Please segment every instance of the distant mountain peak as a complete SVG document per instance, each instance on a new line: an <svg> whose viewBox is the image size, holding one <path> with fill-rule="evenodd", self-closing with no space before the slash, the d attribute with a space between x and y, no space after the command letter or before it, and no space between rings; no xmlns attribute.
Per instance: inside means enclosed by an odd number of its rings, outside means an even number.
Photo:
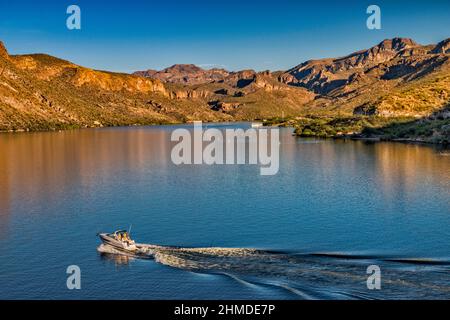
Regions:
<svg viewBox="0 0 450 320"><path fill-rule="evenodd" d="M395 37L397 38L390 39L386 39L376 46L385 50L401 51L402 50L413 47L418 46L418 44L413 40L409 38L405 38Z"/></svg>
<svg viewBox="0 0 450 320"><path fill-rule="evenodd" d="M162 70L164 72L172 72L176 71L177 72L190 73L197 72L201 72L205 71L205 70L199 67L194 64L175 64L171 66Z"/></svg>
<svg viewBox="0 0 450 320"><path fill-rule="evenodd" d="M192 85L218 81L222 80L230 74L229 72L223 69L219 69L215 68L214 69L206 70L193 64L175 64L171 66L160 71L153 70L139 71L133 73L140 76L159 79L165 82Z"/></svg>

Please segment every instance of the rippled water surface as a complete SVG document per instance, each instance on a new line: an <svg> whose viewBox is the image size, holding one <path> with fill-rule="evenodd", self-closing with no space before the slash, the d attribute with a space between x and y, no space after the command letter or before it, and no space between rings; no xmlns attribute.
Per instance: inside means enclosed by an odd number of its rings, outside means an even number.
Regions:
<svg viewBox="0 0 450 320"><path fill-rule="evenodd" d="M280 172L274 176L260 176L259 166L174 166L170 159L172 126L157 127L114 128L46 133L0 134L0 298L98 299L345 299L450 298L450 157L448 152L425 146L386 143L370 144L352 141L308 140L293 138L291 129L281 129ZM133 236L138 242L162 245L151 259L140 259L97 249L100 243L95 233L127 228L131 223ZM81 267L83 289L70 291L66 287L66 267L74 264ZM374 263L382 269L382 290L368 291L366 268ZM248 124L234 124L244 129Z"/></svg>

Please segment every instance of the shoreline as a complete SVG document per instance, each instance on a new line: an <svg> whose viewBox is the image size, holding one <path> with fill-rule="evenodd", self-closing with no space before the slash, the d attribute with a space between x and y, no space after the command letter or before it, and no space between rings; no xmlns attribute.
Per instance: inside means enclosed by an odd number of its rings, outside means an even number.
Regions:
<svg viewBox="0 0 450 320"><path fill-rule="evenodd" d="M200 121L202 120L193 120L188 122L175 122L159 123L137 124L129 124L105 126L90 126L92 127L85 126L66 128L49 129L35 130L27 130L23 129L15 130L0 130L0 135L17 134L47 133L73 131L77 130L94 129L120 128L144 127L163 126L167 126L184 125L193 124L194 121ZM229 121L213 121L201 122L204 124L229 124L248 123L252 123L254 120Z"/></svg>
<svg viewBox="0 0 450 320"><path fill-rule="evenodd" d="M264 126L265 127L280 127L292 129L293 131L292 135L297 138L308 138L328 140L344 140L359 141L375 143L386 142L390 142L406 144L440 147L446 149L450 149L450 144L429 141L410 138L403 138L391 139L379 137L363 137L347 135L343 136L323 137L315 136L303 137L295 134L295 126L283 126L275 124ZM80 127L68 128L64 129L44 130L0 130L0 136L7 135L23 134L44 133L66 132L89 129L125 128L141 127L172 126L193 124L193 121L189 122L158 123L122 125L104 126ZM251 121L221 121L213 122L215 121L202 122L205 124L227 124L250 123L254 121L262 121L260 120L253 120Z"/></svg>

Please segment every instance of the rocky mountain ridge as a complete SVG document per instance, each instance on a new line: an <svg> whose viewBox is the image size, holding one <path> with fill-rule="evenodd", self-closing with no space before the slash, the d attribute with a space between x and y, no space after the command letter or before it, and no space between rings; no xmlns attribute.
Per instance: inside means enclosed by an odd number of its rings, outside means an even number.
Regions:
<svg viewBox="0 0 450 320"><path fill-rule="evenodd" d="M44 130L77 127L185 122L194 120L215 121L234 121L297 116L311 114L332 116L338 114L391 117L426 117L448 105L450 101L450 38L434 45L421 45L408 38L395 38L383 41L371 48L342 57L306 61L286 71L269 72L257 72L253 70L231 71L216 68L208 70L189 64L175 65L161 71L149 70L128 74L100 71L82 67L67 61L43 54L9 55L4 45L0 42L0 130Z"/></svg>

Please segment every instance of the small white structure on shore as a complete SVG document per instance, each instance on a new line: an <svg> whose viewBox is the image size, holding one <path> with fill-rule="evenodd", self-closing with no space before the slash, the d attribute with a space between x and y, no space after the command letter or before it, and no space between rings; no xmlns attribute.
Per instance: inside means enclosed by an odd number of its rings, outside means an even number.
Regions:
<svg viewBox="0 0 450 320"><path fill-rule="evenodd" d="M251 125L252 128L259 128L263 127L263 123L257 122L253 122Z"/></svg>

